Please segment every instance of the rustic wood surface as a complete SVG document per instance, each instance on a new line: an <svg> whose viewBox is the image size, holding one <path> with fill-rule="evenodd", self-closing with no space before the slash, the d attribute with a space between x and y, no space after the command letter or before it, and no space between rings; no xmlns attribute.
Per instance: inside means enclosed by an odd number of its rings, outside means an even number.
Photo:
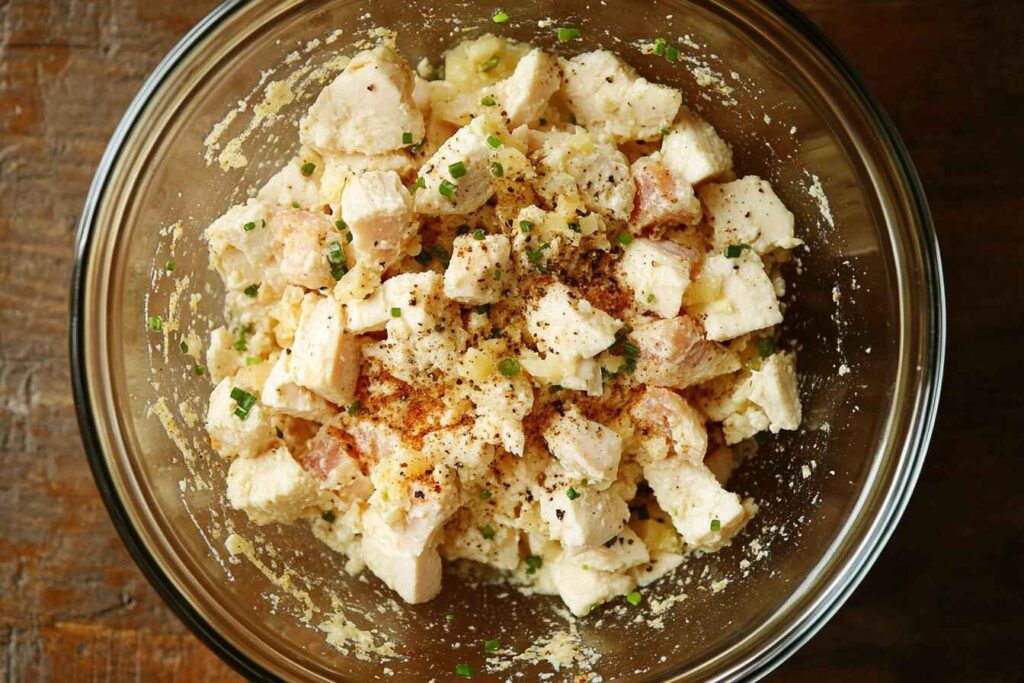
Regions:
<svg viewBox="0 0 1024 683"><path fill-rule="evenodd" d="M924 475L903 522L863 586L814 640L772 676L783 681L996 680L1017 678L1009 661L1024 642L1021 633L1020 543L1024 514L1016 498L1024 473L1020 419L1024 405L1019 388L1022 285L1024 142L1024 3L941 0L860 1L802 0L796 3L843 49L896 121L924 179L944 249L950 324L947 372L941 415ZM176 40L214 5L213 0L0 0L0 468L0 675L9 680L235 680L236 676L181 625L150 588L124 550L97 495L78 437L67 370L67 290L76 224L91 175L113 128L143 78Z"/></svg>

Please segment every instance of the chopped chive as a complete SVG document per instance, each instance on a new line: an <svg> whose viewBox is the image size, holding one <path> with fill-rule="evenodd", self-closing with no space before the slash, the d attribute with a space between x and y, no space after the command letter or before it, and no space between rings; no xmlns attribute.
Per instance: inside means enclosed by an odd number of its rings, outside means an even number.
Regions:
<svg viewBox="0 0 1024 683"><path fill-rule="evenodd" d="M562 43L581 38L581 32L579 28L565 27L557 28L557 40Z"/></svg>
<svg viewBox="0 0 1024 683"><path fill-rule="evenodd" d="M449 165L448 168L449 173L453 179L461 178L467 174L467 170L463 161L459 161Z"/></svg>
<svg viewBox="0 0 1024 683"><path fill-rule="evenodd" d="M204 370L202 366L197 364L194 371L197 376L201 376L204 374Z"/></svg>
<svg viewBox="0 0 1024 683"><path fill-rule="evenodd" d="M639 357L639 348L633 344L627 341L622 344L623 355L628 358L635 359Z"/></svg>
<svg viewBox="0 0 1024 683"><path fill-rule="evenodd" d="M721 523L719 519L712 519L710 525L710 530L713 532L719 532L721 529Z"/></svg>
<svg viewBox="0 0 1024 683"><path fill-rule="evenodd" d="M336 281L341 279L347 271L346 258L344 253L338 241L333 241L328 244L327 253L327 258L331 271L331 275Z"/></svg>
<svg viewBox="0 0 1024 683"><path fill-rule="evenodd" d="M238 387L233 387L230 393L230 398L236 402L236 408L233 414L240 419L246 419L250 411L256 402L255 396L248 392Z"/></svg>
<svg viewBox="0 0 1024 683"><path fill-rule="evenodd" d="M362 411L363 405L362 407L361 401L357 400L348 406L347 406L346 410L349 415L353 416Z"/></svg>
<svg viewBox="0 0 1024 683"><path fill-rule="evenodd" d="M315 164L310 162L306 162L299 168L303 176L308 176L312 175L316 168Z"/></svg>
<svg viewBox="0 0 1024 683"><path fill-rule="evenodd" d="M475 240L481 241L485 239L487 235L486 232L483 228L477 227L473 232L473 236Z"/></svg>
<svg viewBox="0 0 1024 683"><path fill-rule="evenodd" d="M665 58L669 61L674 62L678 61L679 54L678 49L673 46L667 45L665 51Z"/></svg>
<svg viewBox="0 0 1024 683"><path fill-rule="evenodd" d="M243 226L243 230L247 232L253 231L256 227L256 223L251 221L246 223Z"/></svg>
<svg viewBox="0 0 1024 683"><path fill-rule="evenodd" d="M294 201L294 199L291 203L291 207L296 209L300 208L300 205L298 201Z"/></svg>
<svg viewBox="0 0 1024 683"><path fill-rule="evenodd" d="M477 314L484 315L488 315L491 309L490 304L483 304L475 307L474 310Z"/></svg>
<svg viewBox="0 0 1024 683"><path fill-rule="evenodd" d="M653 293L649 293L646 297L647 304L648 303L654 303L656 299L656 297Z"/></svg>
<svg viewBox="0 0 1024 683"><path fill-rule="evenodd" d="M509 15L505 12L499 9L492 16L492 21L495 23L505 23L509 21Z"/></svg>
<svg viewBox="0 0 1024 683"><path fill-rule="evenodd" d="M152 331L157 332L162 331L163 327L163 321L161 317L157 315L152 315L148 317L147 322L148 328Z"/></svg>
<svg viewBox="0 0 1024 683"><path fill-rule="evenodd" d="M530 555L525 558L525 563L527 567L527 573L530 574L536 573L537 570L542 566L543 562L542 558L534 555Z"/></svg>
<svg viewBox="0 0 1024 683"><path fill-rule="evenodd" d="M501 139L493 135L488 135L486 139L489 146L494 149L497 149L501 147L503 143L502 143Z"/></svg>
<svg viewBox="0 0 1024 683"><path fill-rule="evenodd" d="M498 66L499 62L499 58L496 54L487 60L481 65L480 70L482 72L488 72L492 70Z"/></svg>
<svg viewBox="0 0 1024 683"><path fill-rule="evenodd" d="M517 375L520 370L520 364L515 358L503 358L498 365L498 370L501 375L507 378L511 378Z"/></svg>
<svg viewBox="0 0 1024 683"><path fill-rule="evenodd" d="M328 510L321 513L321 519L330 524L333 524L336 518L334 511Z"/></svg>
<svg viewBox="0 0 1024 683"><path fill-rule="evenodd" d="M666 137L670 134L671 130L667 127L663 127L660 132L662 137L662 138Z"/></svg>
<svg viewBox="0 0 1024 683"><path fill-rule="evenodd" d="M480 492L480 496L481 500L487 500L491 498L492 497L492 493L489 489L485 489Z"/></svg>
<svg viewBox="0 0 1024 683"><path fill-rule="evenodd" d="M346 243L350 243L353 241L354 237L352 232L350 231L346 231L345 233L345 237Z"/></svg>
<svg viewBox="0 0 1024 683"><path fill-rule="evenodd" d="M750 249L750 246L746 244L737 244L735 245L728 245L725 250L725 256L728 258L736 258L740 257L745 249Z"/></svg>
<svg viewBox="0 0 1024 683"><path fill-rule="evenodd" d="M411 194L415 194L416 191L425 187L425 180L423 176L419 176L416 181L409 186L408 189Z"/></svg>
<svg viewBox="0 0 1024 683"><path fill-rule="evenodd" d="M167 272L172 272L176 269L176 264L174 260L170 260L166 262L165 268Z"/></svg>
<svg viewBox="0 0 1024 683"><path fill-rule="evenodd" d="M339 219L335 221L335 224L338 230L344 230L347 228L347 224L343 219Z"/></svg>
<svg viewBox="0 0 1024 683"><path fill-rule="evenodd" d="M409 145L413 143L413 136L412 132L403 132L402 137L402 143L405 145Z"/></svg>
<svg viewBox="0 0 1024 683"><path fill-rule="evenodd" d="M397 318L401 316L401 308L397 307L392 307L390 310L390 314L392 318Z"/></svg>
<svg viewBox="0 0 1024 683"><path fill-rule="evenodd" d="M438 190L441 195L449 199L453 199L457 188L454 184L444 178L440 183Z"/></svg>
<svg viewBox="0 0 1024 683"><path fill-rule="evenodd" d="M258 364L262 362L263 358L256 356L251 356L246 358L246 366L253 366Z"/></svg>
<svg viewBox="0 0 1024 683"><path fill-rule="evenodd" d="M494 271L494 275L493 276L494 280L499 281L501 280L503 275L503 271L499 268Z"/></svg>
<svg viewBox="0 0 1024 683"><path fill-rule="evenodd" d="M771 337L767 337L758 341L757 346L759 355L762 359L766 359L775 353L776 347L774 341Z"/></svg>
<svg viewBox="0 0 1024 683"><path fill-rule="evenodd" d="M632 234L628 232L622 232L617 236L617 241L620 245L625 246L629 245L633 240L634 238Z"/></svg>
<svg viewBox="0 0 1024 683"><path fill-rule="evenodd" d="M467 679L471 679L473 676L473 671L471 667L467 664L458 664L455 668L455 675Z"/></svg>
<svg viewBox="0 0 1024 683"><path fill-rule="evenodd" d="M642 600L642 596L638 591L633 591L626 595L626 599L628 603L634 606L638 606Z"/></svg>
<svg viewBox="0 0 1024 683"><path fill-rule="evenodd" d="M179 345L179 350L180 348L181 352L187 354L189 350L188 344L184 341L182 341Z"/></svg>
<svg viewBox="0 0 1024 683"><path fill-rule="evenodd" d="M486 106L495 106L496 102L494 98L490 95L486 95L480 101L481 105Z"/></svg>
<svg viewBox="0 0 1024 683"><path fill-rule="evenodd" d="M654 46L654 54L658 56L664 55L667 44L666 39L660 37L655 39Z"/></svg>
<svg viewBox="0 0 1024 683"><path fill-rule="evenodd" d="M580 495L573 487L569 487L566 492L567 497L571 500L574 500L580 497Z"/></svg>
<svg viewBox="0 0 1024 683"><path fill-rule="evenodd" d="M567 227L573 232L577 233L581 233L581 226L576 222L570 222Z"/></svg>
<svg viewBox="0 0 1024 683"><path fill-rule="evenodd" d="M433 255L444 265L447 266L450 261L450 254L445 248L440 245L436 245L432 250Z"/></svg>
<svg viewBox="0 0 1024 683"><path fill-rule="evenodd" d="M481 528L481 534L485 539L490 540L494 538L495 534L495 530L488 524Z"/></svg>
<svg viewBox="0 0 1024 683"><path fill-rule="evenodd" d="M261 284L257 283L249 286L244 289L244 293L249 297L254 298L257 296L260 285Z"/></svg>
<svg viewBox="0 0 1024 683"><path fill-rule="evenodd" d="M496 639L490 639L485 642L484 646L486 651L490 652L494 652L500 649L500 641Z"/></svg>
<svg viewBox="0 0 1024 683"><path fill-rule="evenodd" d="M499 178L504 177L504 170L503 165L499 162L494 162L491 166L491 171L494 176Z"/></svg>
<svg viewBox="0 0 1024 683"><path fill-rule="evenodd" d="M533 222L527 220L520 221L520 230L525 234L529 234L532 230L534 226Z"/></svg>
<svg viewBox="0 0 1024 683"><path fill-rule="evenodd" d="M415 260L423 266L427 266L430 262L432 260L433 256L430 251L425 249L421 249L420 253L415 256Z"/></svg>
<svg viewBox="0 0 1024 683"><path fill-rule="evenodd" d="M528 249L526 253L529 264L541 274L545 274L547 271L546 265L543 260L543 251L548 248L548 244L542 244L541 246L535 249Z"/></svg>
<svg viewBox="0 0 1024 683"><path fill-rule="evenodd" d="M445 619L446 623L450 624L454 623L456 619L454 615L450 614L449 614L444 617L446 618Z"/></svg>

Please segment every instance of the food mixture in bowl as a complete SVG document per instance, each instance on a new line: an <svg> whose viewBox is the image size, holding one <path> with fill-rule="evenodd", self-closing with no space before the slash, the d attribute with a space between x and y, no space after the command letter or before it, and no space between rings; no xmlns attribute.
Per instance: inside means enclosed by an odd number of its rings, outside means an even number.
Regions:
<svg viewBox="0 0 1024 683"><path fill-rule="evenodd" d="M233 207L206 230L211 261L225 283L228 325L213 331L206 362L215 382L206 422L214 448L229 461L228 500L257 523L307 523L320 540L344 555L347 572L370 570L409 603L428 601L440 591L443 560L472 560L497 569L522 590L559 595L577 616L618 595L637 602L637 589L674 570L690 552L714 552L731 541L757 511L756 502L727 491L727 479L754 437L800 426L794 353L777 348L783 266L796 245L793 216L763 179L735 174L729 144L683 104L680 91L644 80L611 51L594 51L563 60L531 46L487 35L451 48L437 69L424 61L414 69L386 47L361 52L321 93L299 126L300 150L248 203Z"/></svg>

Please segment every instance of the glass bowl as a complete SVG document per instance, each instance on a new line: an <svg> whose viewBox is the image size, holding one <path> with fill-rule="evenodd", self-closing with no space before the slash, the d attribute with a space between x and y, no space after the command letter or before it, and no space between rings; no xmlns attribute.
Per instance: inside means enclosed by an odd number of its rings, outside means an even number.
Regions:
<svg viewBox="0 0 1024 683"><path fill-rule="evenodd" d="M606 680L711 680L758 677L771 670L822 626L862 579L893 530L920 471L936 410L944 349L944 302L938 250L923 192L905 150L889 121L833 47L801 15L783 3L693 1L539 2L502 3L512 21L494 25L491 5L437 0L433 2L228 1L196 26L161 63L130 106L100 164L79 226L71 324L72 370L80 423L91 465L115 525L144 573L180 617L218 654L250 678L363 681L390 673L396 680L452 679L456 664L470 664L481 680L520 672L533 679L553 665L513 659L560 629L582 648L575 660L561 663L560 675L598 673ZM330 77L332 55L351 52L376 26L396 29L398 47L412 62L487 31L533 42L563 55L603 46L618 51L647 77L677 86L735 147L737 169L769 178L797 217L798 232L807 242L790 273L785 336L798 346L804 426L762 445L759 454L742 467L730 487L757 498L762 511L741 538L718 555L693 558L677 575L646 590L643 606L610 605L579 621L564 620L556 599L523 595L464 572L447 576L441 597L423 606L399 606L374 578L351 578L303 526L256 528L223 502L223 464L210 450L201 424L210 383L178 345L197 342L221 322L221 285L209 266L201 229L265 180L297 146L295 123L319 88L296 88L294 100L256 122L246 136L246 116L224 118L241 101L250 112L272 80ZM383 662L326 637L320 626L340 615L393 645L396 655ZM681 61L672 64L643 50L658 35L676 38ZM580 26L583 40L558 44L557 26ZM500 637L503 652L488 656L481 644ZM147 330L147 315L166 319L162 332ZM253 544L234 544L235 556L224 547L231 532Z"/></svg>

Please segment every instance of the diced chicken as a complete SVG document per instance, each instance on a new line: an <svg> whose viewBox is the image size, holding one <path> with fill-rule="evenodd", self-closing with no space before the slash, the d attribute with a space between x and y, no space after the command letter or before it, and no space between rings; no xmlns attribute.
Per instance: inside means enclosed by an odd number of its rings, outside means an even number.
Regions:
<svg viewBox="0 0 1024 683"><path fill-rule="evenodd" d="M418 227L413 211L412 198L395 171L369 171L347 182L341 197L341 213L352 235L351 245L358 259L374 259L386 266L399 258L410 239L416 234Z"/></svg>
<svg viewBox="0 0 1024 683"><path fill-rule="evenodd" d="M520 535L517 529L499 523L493 520L487 521L487 514L482 511L472 513L464 508L445 529L445 541L440 550L443 558L447 560L464 559L484 563L502 570L510 571L516 569L520 562L519 541Z"/></svg>
<svg viewBox="0 0 1024 683"><path fill-rule="evenodd" d="M692 186L684 177L675 175L660 159L660 155L639 158L632 164L631 172L636 190L633 211L629 219L630 223L638 233L651 228L677 224L692 225L699 223L702 216L702 205L695 195Z"/></svg>
<svg viewBox="0 0 1024 683"><path fill-rule="evenodd" d="M430 215L445 215L470 213L484 205L493 193L491 164L496 142L502 140L503 126L491 117L479 116L445 141L420 170L419 176L424 184L415 193L415 207L417 212Z"/></svg>
<svg viewBox="0 0 1024 683"><path fill-rule="evenodd" d="M273 213L269 225L281 245L280 273L288 283L310 289L331 288L335 283L328 255L329 244L337 241L337 232L331 219L323 213L288 209L281 209Z"/></svg>
<svg viewBox="0 0 1024 683"><path fill-rule="evenodd" d="M501 446L511 453L523 455L526 438L521 420L532 410L534 400L532 388L528 380L520 376L506 378L495 372L498 360L475 348L467 351L459 365L459 376L463 379L465 392L475 406L477 418L473 426L473 435L488 443ZM481 370L489 366L491 370L487 373Z"/></svg>
<svg viewBox="0 0 1024 683"><path fill-rule="evenodd" d="M701 273L690 289L684 302L688 314L702 322L708 340L723 341L781 323L782 316L773 286L758 255L744 248L736 259L725 255L717 255L707 258ZM701 293L695 301L689 296L697 292Z"/></svg>
<svg viewBox="0 0 1024 683"><path fill-rule="evenodd" d="M300 138L303 143L321 153L350 153L376 155L399 149L422 139L424 134L424 120L413 99L413 74L407 64L388 48L377 48L356 55L345 68L320 94L300 124Z"/></svg>
<svg viewBox="0 0 1024 683"><path fill-rule="evenodd" d="M624 526L616 536L600 546L583 550L572 554L566 552L565 561L573 562L585 569L613 572L624 571L641 564L647 563L650 558L648 551L643 542L629 526Z"/></svg>
<svg viewBox="0 0 1024 683"><path fill-rule="evenodd" d="M661 149L662 161L676 177L694 185L717 178L732 168L732 152L728 144L723 141L712 126L688 110L682 110L678 119L664 138Z"/></svg>
<svg viewBox="0 0 1024 683"><path fill-rule="evenodd" d="M708 221L714 232L713 245L718 250L724 250L731 245L748 245L760 255L778 249L790 249L803 243L794 236L794 216L777 196L768 182L756 176L747 176L739 180L723 184L709 184L701 188L700 197L707 209Z"/></svg>
<svg viewBox="0 0 1024 683"><path fill-rule="evenodd" d="M535 184L539 193L552 204L559 195L571 195L578 191L588 209L618 220L627 220L633 211L635 190L628 160L611 139L580 129L572 133L556 131L545 134L542 145L534 156L539 177Z"/></svg>
<svg viewBox="0 0 1024 683"><path fill-rule="evenodd" d="M324 425L310 441L306 450L296 457L297 462L317 479L322 487L334 493L342 502L349 503L366 499L371 495L373 488L371 481L362 471L355 447L354 439L339 428Z"/></svg>
<svg viewBox="0 0 1024 683"><path fill-rule="evenodd" d="M681 565L685 558L682 554L671 552L652 552L648 563L636 567L630 572L637 582L638 586L643 587L651 584L668 574Z"/></svg>
<svg viewBox="0 0 1024 683"><path fill-rule="evenodd" d="M673 242L636 238L626 246L624 255L616 272L617 279L633 291L635 301L646 311L651 311L666 319L677 317L682 305L683 296L690 283L690 273L696 255Z"/></svg>
<svg viewBox="0 0 1024 683"><path fill-rule="evenodd" d="M429 273L406 273L388 279L367 298L349 303L346 310L348 328L353 332L382 331L392 319L398 320L393 327L404 327L415 333L424 332L436 325L445 311L428 305L436 295L436 289L441 280L439 274ZM392 309L397 309L398 316L392 316Z"/></svg>
<svg viewBox="0 0 1024 683"><path fill-rule="evenodd" d="M550 563L550 570L554 585L560 597L573 614L577 616L585 616L595 607L615 597L626 594L636 586L635 580L628 574L602 571L595 569L585 569L573 561L563 559Z"/></svg>
<svg viewBox="0 0 1024 683"><path fill-rule="evenodd" d="M317 297L305 301L291 354L290 367L295 383L310 390L337 405L346 405L352 401L359 372L360 360L360 345L355 336L346 331L342 305L331 297Z"/></svg>
<svg viewBox="0 0 1024 683"><path fill-rule="evenodd" d="M266 227L275 210L271 207L251 199L247 204L234 206L210 225L203 234L209 245L210 261L229 290L242 290L254 283L267 282L275 283L280 280L278 265L278 244L274 232Z"/></svg>
<svg viewBox="0 0 1024 683"><path fill-rule="evenodd" d="M455 470L462 485L476 481L485 475L495 456L494 446L473 436L473 428L469 426L460 426L427 433L423 438L422 451L425 456L436 462L442 462Z"/></svg>
<svg viewBox="0 0 1024 683"><path fill-rule="evenodd" d="M207 369L212 381L219 383L224 377L232 377L242 365L240 356L234 347L235 341L231 334L226 327L221 326L211 332L210 343L206 352L206 359Z"/></svg>
<svg viewBox="0 0 1024 683"><path fill-rule="evenodd" d="M541 298L530 305L527 314L527 328L543 351L584 358L591 358L615 343L615 335L622 327L622 322L594 307L586 300L575 294L564 284L557 282L546 288L546 292Z"/></svg>
<svg viewBox="0 0 1024 683"><path fill-rule="evenodd" d="M444 292L447 297L462 304L479 305L496 302L512 275L510 271L510 244L508 238L503 235L488 235L481 239L474 235L465 235L455 238L451 258L444 275Z"/></svg>
<svg viewBox="0 0 1024 683"><path fill-rule="evenodd" d="M756 506L749 500L741 501L738 496L723 489L714 476L703 464L696 465L682 458L677 457L650 463L644 466L644 475L661 507L670 515L674 525L688 546L694 549L713 551L730 541L756 512Z"/></svg>
<svg viewBox="0 0 1024 683"><path fill-rule="evenodd" d="M543 431L543 436L552 454L562 465L568 476L588 480L593 485L606 486L615 480L622 451L622 441L614 431L585 417L576 406L570 406L564 413L554 418Z"/></svg>
<svg viewBox="0 0 1024 683"><path fill-rule="evenodd" d="M256 194L259 201L284 207L298 207L309 210L317 208L321 205L319 189L319 182L323 173L322 162L319 155L311 151L305 151L294 158L271 178Z"/></svg>
<svg viewBox="0 0 1024 683"><path fill-rule="evenodd" d="M296 384L291 368L291 356L286 351L278 356L264 384L260 399L263 404L281 413L310 420L323 420L330 416L333 412L329 404L317 394Z"/></svg>
<svg viewBox="0 0 1024 683"><path fill-rule="evenodd" d="M213 448L224 457L238 455L244 457L252 457L262 452L274 442L275 436L267 409L257 401L249 408L245 418L237 414L238 402L230 395L234 389L245 391L233 378L223 378L211 394L206 420L206 426Z"/></svg>
<svg viewBox="0 0 1024 683"><path fill-rule="evenodd" d="M652 83L637 75L635 71L610 51L601 50L578 55L563 63L563 90L567 103L581 125L613 135L621 141L653 139L674 120L681 105L681 93L673 88Z"/></svg>
<svg viewBox="0 0 1024 683"><path fill-rule="evenodd" d="M472 118L498 107L482 105L481 100L484 95L492 91L496 83L511 76L519 60L530 48L524 44L509 41L491 34L486 34L475 39L462 42L445 53L444 79L430 81L431 114L447 122L461 126L469 123Z"/></svg>
<svg viewBox="0 0 1024 683"><path fill-rule="evenodd" d="M366 566L362 556L361 541L363 509L361 505L349 505L344 510L336 512L332 511L334 517L332 521L322 517L313 518L311 529L315 537L336 552L346 555L347 559L344 568L347 573L354 576L361 572Z"/></svg>
<svg viewBox="0 0 1024 683"><path fill-rule="evenodd" d="M279 300L272 305L268 311L273 323L273 330L274 340L280 348L289 348L293 345L295 332L301 315L301 305L306 293L304 288L289 284L283 291Z"/></svg>
<svg viewBox="0 0 1024 683"><path fill-rule="evenodd" d="M371 508L364 513L363 520L362 554L368 568L392 590L408 603L415 604L429 601L441 591L441 560L437 551L431 547L417 556L403 549L398 533L385 523L379 512Z"/></svg>
<svg viewBox="0 0 1024 683"><path fill-rule="evenodd" d="M432 462L421 453L405 448L389 454L373 468L370 477L375 489L369 500L370 506L380 511L385 521L399 536L399 543L404 550L417 556L438 543L443 525L459 507L459 488L457 478L452 469L442 464Z"/></svg>
<svg viewBox="0 0 1024 683"><path fill-rule="evenodd" d="M603 392L601 366L594 358L586 359L573 355L561 355L549 352L544 358L528 349L524 349L518 359L522 366L535 380L548 385L556 385L566 389L583 391L592 396L600 396Z"/></svg>
<svg viewBox="0 0 1024 683"><path fill-rule="evenodd" d="M630 409L630 413L638 426L638 435L645 461L657 461L672 456L684 459L694 464L702 464L708 445L708 439L703 417L683 398L668 389L648 387Z"/></svg>
<svg viewBox="0 0 1024 683"><path fill-rule="evenodd" d="M638 324L631 333L629 339L640 350L634 377L643 384L683 389L703 382L714 377L733 372L741 368L737 355L720 344L706 340L700 326L687 316L681 316L667 320L661 320Z"/></svg>
<svg viewBox="0 0 1024 683"><path fill-rule="evenodd" d="M560 542L567 548L578 549L599 546L618 534L629 517L629 511L625 500L610 489L602 491L595 487L571 486L571 481L565 477L550 477L539 495L541 517L548 524L550 537ZM554 469L549 466L548 473Z"/></svg>
<svg viewBox="0 0 1024 683"><path fill-rule="evenodd" d="M794 430L798 428L802 419L797 382L794 353L777 353L764 360L761 368L751 373L749 400L759 406L769 419L769 428L773 434L782 430Z"/></svg>
<svg viewBox="0 0 1024 683"><path fill-rule="evenodd" d="M546 108L551 97L559 89L561 82L561 70L556 59L542 50L534 48L519 60L512 75L493 86L494 98L506 117L510 128L531 124L539 118Z"/></svg>
<svg viewBox="0 0 1024 683"><path fill-rule="evenodd" d="M323 169L319 184L318 205L331 207L336 219L342 218L340 208L343 191L349 182L369 171L382 172L394 171L404 178L410 175L419 167L412 155L404 151L396 151L378 155L344 154L329 154L323 157Z"/></svg>
<svg viewBox="0 0 1024 683"><path fill-rule="evenodd" d="M322 495L316 480L297 463L284 446L255 457L234 459L227 474L227 498L232 507L245 512L254 523L263 525L272 522L285 523L315 513L322 500Z"/></svg>

